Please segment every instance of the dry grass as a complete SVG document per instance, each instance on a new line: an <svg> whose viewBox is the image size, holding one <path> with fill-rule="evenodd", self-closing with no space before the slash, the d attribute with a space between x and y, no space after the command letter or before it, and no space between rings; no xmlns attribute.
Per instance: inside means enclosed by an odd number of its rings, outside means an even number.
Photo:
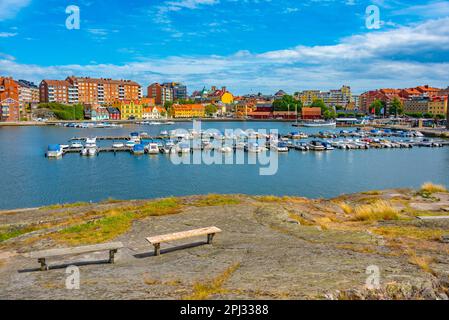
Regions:
<svg viewBox="0 0 449 320"><path fill-rule="evenodd" d="M420 240L425 240L438 241L442 235L447 234L443 229L420 228L413 226L383 226L381 227L377 227L372 229L373 232L380 235L395 239L402 237Z"/></svg>
<svg viewBox="0 0 449 320"><path fill-rule="evenodd" d="M434 184L429 182L425 183L421 186L420 192L423 193L431 194L439 192L448 192L447 188L445 186L441 185Z"/></svg>
<svg viewBox="0 0 449 320"><path fill-rule="evenodd" d="M282 202L285 200L281 197L279 197L271 195L266 195L268 196L261 196L255 197L256 199L257 200L261 202L272 203L277 203Z"/></svg>
<svg viewBox="0 0 449 320"><path fill-rule="evenodd" d="M342 209L345 214L349 214L348 215L353 213L353 209L350 205L345 202L341 202L338 204L341 209Z"/></svg>
<svg viewBox="0 0 449 320"><path fill-rule="evenodd" d="M434 275L435 274L434 270L430 267L430 264L435 260L431 257L427 256L418 256L417 257L416 252L410 250L406 253L409 255L409 260L408 258L409 263L416 265L423 270L423 271Z"/></svg>
<svg viewBox="0 0 449 320"><path fill-rule="evenodd" d="M311 226L315 225L315 223L302 217L302 216L293 213L289 213L289 218L298 222L299 222L300 225L307 226Z"/></svg>
<svg viewBox="0 0 449 320"><path fill-rule="evenodd" d="M204 282L198 282L194 284L192 294L182 298L188 300L203 300L207 299L212 295L226 292L222 287L226 280L228 280L236 270L240 267L240 263L235 263L229 267L221 274L215 278L210 281Z"/></svg>
<svg viewBox="0 0 449 320"><path fill-rule="evenodd" d="M391 206L389 202L381 200L377 200L377 201L371 204L362 205L355 207L354 212L354 216L355 214L354 220L359 221L368 221L391 220L395 220L399 219L399 215L397 210Z"/></svg>
<svg viewBox="0 0 449 320"><path fill-rule="evenodd" d="M209 195L202 197L193 203L194 206L198 207L219 206L232 205L236 205L241 203L241 200L237 198L234 196L223 195L213 194L209 194Z"/></svg>

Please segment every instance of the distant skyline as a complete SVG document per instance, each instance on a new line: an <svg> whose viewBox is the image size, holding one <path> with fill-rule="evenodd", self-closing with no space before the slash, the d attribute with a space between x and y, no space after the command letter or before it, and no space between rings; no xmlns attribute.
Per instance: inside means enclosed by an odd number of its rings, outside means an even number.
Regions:
<svg viewBox="0 0 449 320"><path fill-rule="evenodd" d="M268 94L281 89L290 93L310 89L330 90L349 84L355 93L382 87L401 88L427 84L445 89L449 84L449 1L435 0L404 1L400 0L197 0L137 0L130 3L117 0L0 0L0 75L38 82L43 79L63 79L72 75L136 80L144 87L154 82L178 81L187 84L190 93L205 86L227 86L234 94L261 93ZM381 28L377 30L366 28L365 11L370 4L380 8ZM80 7L80 30L67 30L65 23L68 16L65 11L70 4Z"/></svg>

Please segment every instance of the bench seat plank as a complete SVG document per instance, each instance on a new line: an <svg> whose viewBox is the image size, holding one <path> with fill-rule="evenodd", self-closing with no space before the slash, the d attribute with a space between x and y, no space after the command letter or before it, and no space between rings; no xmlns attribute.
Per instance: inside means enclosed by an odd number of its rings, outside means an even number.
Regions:
<svg viewBox="0 0 449 320"><path fill-rule="evenodd" d="M101 251L111 250L115 250L120 249L124 247L121 242L115 242L113 243L109 243L92 245L76 247L68 248L61 248L44 250L27 253L26 256L33 258L46 258L58 256L68 255L72 255L86 253Z"/></svg>
<svg viewBox="0 0 449 320"><path fill-rule="evenodd" d="M179 240L192 237L213 234L222 232L222 230L216 227L206 227L208 228L204 228L186 231L174 233L163 235L155 236L146 238L147 241L151 244L156 244L178 240Z"/></svg>

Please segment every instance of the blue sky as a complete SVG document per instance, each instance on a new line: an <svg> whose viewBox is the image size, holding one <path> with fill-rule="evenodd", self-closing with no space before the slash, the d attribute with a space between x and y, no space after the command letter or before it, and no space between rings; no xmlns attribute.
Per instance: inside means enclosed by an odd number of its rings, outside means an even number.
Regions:
<svg viewBox="0 0 449 320"><path fill-rule="evenodd" d="M236 94L264 92L271 93L281 89L291 92L307 89L332 89L348 83L357 92L382 87L405 87L427 84L442 87L449 86L449 1L345 0L140 0L133 1L104 0L0 0L0 75L9 75L39 82L42 78L62 79L71 75L136 79L143 87L155 81L181 81L186 83L190 91L214 84L219 86L225 85ZM365 23L365 9L372 4L379 6L382 21L380 30L367 29ZM80 30L68 30L65 26L66 14L65 9L69 4L80 7L81 21Z"/></svg>

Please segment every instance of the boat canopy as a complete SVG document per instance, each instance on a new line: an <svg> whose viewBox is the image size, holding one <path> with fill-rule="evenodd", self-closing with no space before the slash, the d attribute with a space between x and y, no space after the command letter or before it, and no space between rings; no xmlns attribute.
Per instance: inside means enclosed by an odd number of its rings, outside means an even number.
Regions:
<svg viewBox="0 0 449 320"><path fill-rule="evenodd" d="M134 151L143 151L144 149L144 145L140 144L136 144L138 145L134 145L133 148Z"/></svg>
<svg viewBox="0 0 449 320"><path fill-rule="evenodd" d="M48 145L48 151L59 151L61 148L62 147L58 144L50 144L52 145Z"/></svg>

